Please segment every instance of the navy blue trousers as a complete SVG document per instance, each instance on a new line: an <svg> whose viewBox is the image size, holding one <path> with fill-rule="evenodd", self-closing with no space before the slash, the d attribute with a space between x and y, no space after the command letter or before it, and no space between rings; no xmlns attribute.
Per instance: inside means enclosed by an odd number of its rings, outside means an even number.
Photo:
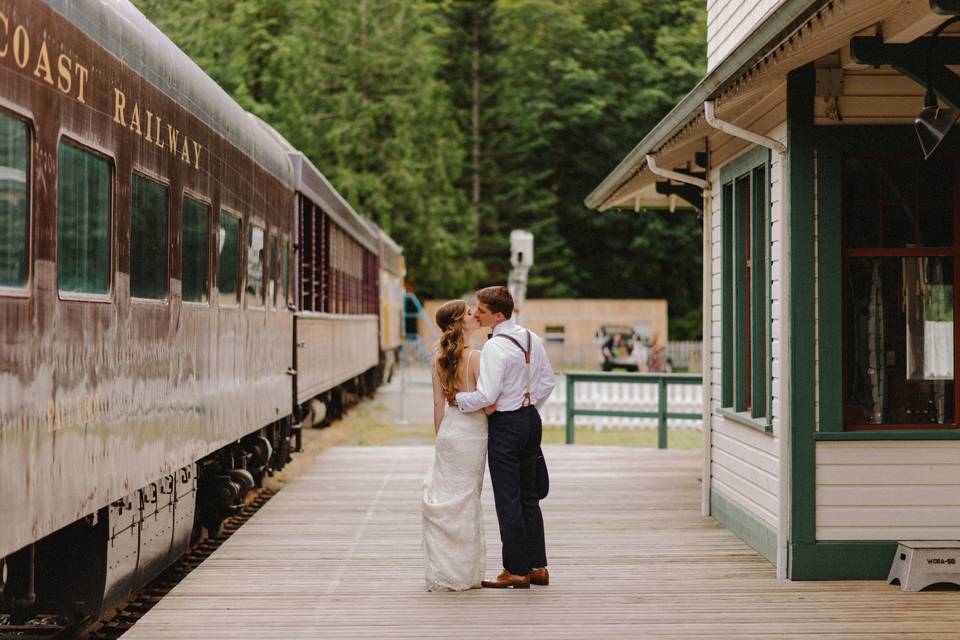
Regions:
<svg viewBox="0 0 960 640"><path fill-rule="evenodd" d="M541 418L535 407L530 406L507 412L495 412L488 417L488 458L502 545L503 566L513 574L525 575L531 568L547 567L543 521L536 489L536 465L542 434Z"/></svg>

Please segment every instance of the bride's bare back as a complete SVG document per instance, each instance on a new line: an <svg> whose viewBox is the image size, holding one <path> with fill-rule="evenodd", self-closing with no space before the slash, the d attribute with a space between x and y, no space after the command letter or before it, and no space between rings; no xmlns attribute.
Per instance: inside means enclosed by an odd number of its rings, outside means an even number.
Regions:
<svg viewBox="0 0 960 640"><path fill-rule="evenodd" d="M472 391L476 389L476 383L479 376L479 351L475 349L465 348L461 356L460 363L460 382L456 391ZM434 357L432 365L433 401L435 431L438 431L444 414L446 403L446 394L439 377L437 357Z"/></svg>

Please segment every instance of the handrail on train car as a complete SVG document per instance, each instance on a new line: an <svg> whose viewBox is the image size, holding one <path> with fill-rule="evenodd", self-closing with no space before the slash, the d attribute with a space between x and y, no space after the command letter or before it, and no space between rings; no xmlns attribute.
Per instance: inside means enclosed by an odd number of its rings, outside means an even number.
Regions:
<svg viewBox="0 0 960 640"><path fill-rule="evenodd" d="M637 418L658 418L658 449L667 449L667 419L702 419L702 413L678 412L669 412L667 400L669 386L678 385L702 385L702 374L674 373L623 373L601 372L567 372L565 376L566 382L566 444L575 444L574 422L576 415ZM584 382L610 383L615 382L641 384L656 384L658 388L658 411L628 411L604 409L577 409L575 402L575 384Z"/></svg>

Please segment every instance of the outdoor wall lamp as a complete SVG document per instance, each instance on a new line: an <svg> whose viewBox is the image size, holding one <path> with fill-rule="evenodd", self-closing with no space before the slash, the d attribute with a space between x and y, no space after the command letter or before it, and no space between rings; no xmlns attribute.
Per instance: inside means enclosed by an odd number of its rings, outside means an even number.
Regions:
<svg viewBox="0 0 960 640"><path fill-rule="evenodd" d="M948 26L960 20L960 16L954 16L939 25L934 31L930 39L927 61L926 91L924 101L924 107L915 120L915 127L925 160L931 156L960 116L960 111L949 107L940 107L933 89L933 59L939 34Z"/></svg>

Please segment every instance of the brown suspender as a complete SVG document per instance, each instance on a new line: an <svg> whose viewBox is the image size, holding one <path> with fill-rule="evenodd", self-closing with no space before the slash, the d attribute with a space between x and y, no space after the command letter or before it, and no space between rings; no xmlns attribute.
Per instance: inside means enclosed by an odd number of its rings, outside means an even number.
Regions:
<svg viewBox="0 0 960 640"><path fill-rule="evenodd" d="M512 342L523 352L526 366L526 383L523 406L530 406L531 402L530 388L531 380L531 374L530 370L531 364L531 334L527 329L527 348L525 349L516 339L511 336L503 334L497 334L492 337L505 338Z"/></svg>

